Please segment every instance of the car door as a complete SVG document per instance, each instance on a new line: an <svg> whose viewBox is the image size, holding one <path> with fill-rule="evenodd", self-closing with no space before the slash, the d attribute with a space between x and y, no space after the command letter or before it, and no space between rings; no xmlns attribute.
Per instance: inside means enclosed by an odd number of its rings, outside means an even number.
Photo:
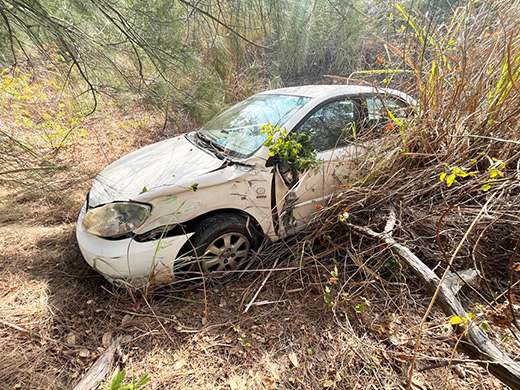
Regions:
<svg viewBox="0 0 520 390"><path fill-rule="evenodd" d="M361 99L344 98L331 101L319 106L292 131L299 133L305 133L309 135L319 161L319 166L315 169L310 169L300 174L297 180L287 179L283 167L275 166L275 185L276 213L279 221L278 234L282 236L294 233L304 226L310 221L317 210L317 206L327 200L338 186L345 183L349 169L349 162L361 147L354 142L361 117ZM292 182L296 184L287 184Z"/></svg>

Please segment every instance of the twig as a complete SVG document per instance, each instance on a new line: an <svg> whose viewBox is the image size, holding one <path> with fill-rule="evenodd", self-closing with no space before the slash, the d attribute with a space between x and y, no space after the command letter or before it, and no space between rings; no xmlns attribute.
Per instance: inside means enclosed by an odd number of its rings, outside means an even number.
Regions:
<svg viewBox="0 0 520 390"><path fill-rule="evenodd" d="M46 341L55 343L63 345L70 348L83 348L83 346L74 344L72 344L59 340L55 339L36 333L24 328L4 320L0 319L0 324L7 326L19 331L30 335Z"/></svg>
<svg viewBox="0 0 520 390"><path fill-rule="evenodd" d="M449 134L449 136L455 138L455 137L462 138L470 137L473 138L483 139L500 142L516 144L516 145L520 145L520 141L515 140L511 139L507 139L495 137L486 136L474 134L456 135L458 134Z"/></svg>
<svg viewBox="0 0 520 390"><path fill-rule="evenodd" d="M276 267L279 259L277 258L275 261L273 266L257 291L253 297L244 310L244 313L248 313L247 312L257 297L264 286L271 275L273 271Z"/></svg>
<svg viewBox="0 0 520 390"><path fill-rule="evenodd" d="M155 318L158 323L163 330L170 341L174 344L174 341L170 335L170 333L168 332L158 316L156 314L152 307L149 303L147 299L143 297L148 307L151 311L153 315L152 317Z"/></svg>
<svg viewBox="0 0 520 390"><path fill-rule="evenodd" d="M259 306L273 304L283 303L289 301L288 299L284 299L282 300L272 301L268 301L266 300L253 303L252 305L257 306Z"/></svg>

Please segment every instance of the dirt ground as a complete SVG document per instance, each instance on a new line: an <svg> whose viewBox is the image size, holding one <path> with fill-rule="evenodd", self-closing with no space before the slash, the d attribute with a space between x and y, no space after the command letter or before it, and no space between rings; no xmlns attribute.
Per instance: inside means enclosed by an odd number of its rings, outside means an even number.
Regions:
<svg viewBox="0 0 520 390"><path fill-rule="evenodd" d="M394 264L381 281L362 270L344 255L324 261L316 261L309 252L301 256L301 240L278 244L263 251L256 270L233 279L210 285L182 283L145 292L117 289L88 267L81 256L74 236L75 220L92 179L73 180L76 173L90 177L110 162L130 151L193 126L179 118L176 126L163 127L162 116L136 103L125 110L108 104L82 122L87 135L79 134L53 154L44 149L54 160L69 167L66 176L71 184L62 188L62 197L49 199L36 192L25 191L13 185L0 187L0 372L0 389L72 389L114 337L122 337L119 366L137 377L150 375L149 389L396 389L405 388L422 317L429 302L428 294L406 271ZM441 312L435 311L426 321L417 355L412 389L507 389L482 368L453 351L454 337L451 324ZM28 139L35 135L15 122L12 105L3 104L0 121L16 137ZM515 343L508 331L492 326L492 338L510 352ZM315 251L330 250L327 242L310 242ZM277 268L270 272L276 260ZM246 313L246 308L258 292ZM294 256L287 248L294 248Z"/></svg>

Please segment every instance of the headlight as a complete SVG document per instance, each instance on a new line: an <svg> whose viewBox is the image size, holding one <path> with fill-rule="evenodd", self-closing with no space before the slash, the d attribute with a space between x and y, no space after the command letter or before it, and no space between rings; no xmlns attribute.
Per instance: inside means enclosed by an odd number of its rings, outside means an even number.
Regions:
<svg viewBox="0 0 520 390"><path fill-rule="evenodd" d="M82 228L85 232L102 237L115 237L123 235L132 231L140 227L149 216L151 211L151 206L141 204L125 202L117 202L108 204L89 210L86 214L82 222Z"/></svg>

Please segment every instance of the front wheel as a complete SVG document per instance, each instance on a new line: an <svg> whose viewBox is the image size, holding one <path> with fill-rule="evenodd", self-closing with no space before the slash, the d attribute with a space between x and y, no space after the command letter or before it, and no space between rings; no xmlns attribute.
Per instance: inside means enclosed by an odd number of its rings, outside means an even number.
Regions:
<svg viewBox="0 0 520 390"><path fill-rule="evenodd" d="M201 221L194 229L195 233L190 240L193 246L192 255L196 260L192 267L192 271L202 271L205 275L215 277L221 277L229 275L238 270L243 269L248 265L251 251L257 248L257 238L253 224L248 224L248 220L244 217L234 214L217 214Z"/></svg>

